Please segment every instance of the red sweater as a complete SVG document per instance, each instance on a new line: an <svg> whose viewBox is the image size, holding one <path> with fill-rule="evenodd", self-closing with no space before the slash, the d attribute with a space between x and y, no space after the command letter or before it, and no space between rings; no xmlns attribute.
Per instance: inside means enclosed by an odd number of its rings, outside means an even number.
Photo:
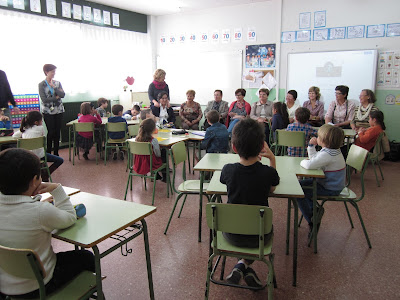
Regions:
<svg viewBox="0 0 400 300"><path fill-rule="evenodd" d="M225 125L226 125L227 129L229 127L230 119L229 113L230 113L237 101L233 101L235 102L232 102L229 108L228 114ZM247 115L250 115L251 109L251 107L249 103L244 100L245 108Z"/></svg>
<svg viewBox="0 0 400 300"><path fill-rule="evenodd" d="M367 129L365 132L359 132L358 136L355 142L356 145L361 147L369 151L374 147L377 139L379 135L383 130L380 125L376 125Z"/></svg>
<svg viewBox="0 0 400 300"><path fill-rule="evenodd" d="M89 114L87 115L83 115L79 118L78 122L88 122L86 123L93 122L96 126L96 124L98 125L102 124L102 120L99 114L96 114L96 116L93 116ZM78 132L80 136L90 139L94 138L93 137L93 133L91 132Z"/></svg>

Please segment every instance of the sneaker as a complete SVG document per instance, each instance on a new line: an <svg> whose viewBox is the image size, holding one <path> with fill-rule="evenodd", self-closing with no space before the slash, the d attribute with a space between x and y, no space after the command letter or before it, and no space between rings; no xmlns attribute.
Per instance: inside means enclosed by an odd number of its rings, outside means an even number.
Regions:
<svg viewBox="0 0 400 300"><path fill-rule="evenodd" d="M263 286L262 282L260 280L253 269L250 267L248 267L245 271L244 279L247 285L251 287L254 287L259 288Z"/></svg>
<svg viewBox="0 0 400 300"><path fill-rule="evenodd" d="M120 160L124 160L124 152L122 151L121 150L119 154Z"/></svg>
<svg viewBox="0 0 400 300"><path fill-rule="evenodd" d="M113 154L113 160L117 160L117 153L116 150Z"/></svg>
<svg viewBox="0 0 400 300"><path fill-rule="evenodd" d="M236 264L231 272L226 278L226 279L230 284L234 284L238 285L246 269L245 270L245 266L243 263L240 263Z"/></svg>
<svg viewBox="0 0 400 300"><path fill-rule="evenodd" d="M83 155L83 156L85 160L89 160L88 155L89 154L85 152Z"/></svg>

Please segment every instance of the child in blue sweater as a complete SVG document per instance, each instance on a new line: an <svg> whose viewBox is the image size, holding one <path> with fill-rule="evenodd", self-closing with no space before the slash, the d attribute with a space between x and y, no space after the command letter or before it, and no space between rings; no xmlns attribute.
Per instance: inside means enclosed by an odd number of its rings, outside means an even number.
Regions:
<svg viewBox="0 0 400 300"><path fill-rule="evenodd" d="M201 148L206 150L207 153L227 153L229 150L229 135L226 126L219 122L220 118L218 111L212 110L207 113L207 121L211 126L207 128L204 140L202 141Z"/></svg>

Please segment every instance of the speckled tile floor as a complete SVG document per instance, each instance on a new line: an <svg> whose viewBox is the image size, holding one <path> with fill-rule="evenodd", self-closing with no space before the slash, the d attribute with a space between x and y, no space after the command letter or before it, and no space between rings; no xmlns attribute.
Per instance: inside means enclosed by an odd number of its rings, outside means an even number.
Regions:
<svg viewBox="0 0 400 300"><path fill-rule="evenodd" d="M285 255L285 237L287 200L271 198L270 204L274 212L274 224L275 236L274 241L275 265L278 287L274 292L275 299L400 299L400 261L397 254L400 248L399 230L400 194L400 163L384 162L382 166L385 178L379 189L376 184L372 168L368 168L366 175L366 196L359 206L372 243L372 249L368 248L363 232L354 209L350 208L355 227L351 229L344 207L338 203L326 203L325 214L318 237L319 247L317 255L306 244L308 230L304 222L299 231L298 266L298 280L297 287L292 287L292 255ZM197 240L198 208L198 196L189 197L180 220L174 217L167 235L163 233L174 202L174 197L167 198L165 193L166 185L158 180L155 203L158 211L146 219L148 225L155 295L156 299L203 299L204 295L208 252L208 232L204 218L202 227L203 231L201 244ZM53 180L67 186L79 188L83 191L123 200L127 178L125 161L109 161L105 167L102 160L96 166L92 152L89 161L79 160L74 166L68 160L68 149L62 149L60 153L66 161L53 175ZM103 274L108 277L104 282L104 291L107 299L149 299L143 241L141 237L129 243L129 247L133 249L133 253L125 257L118 250L101 260ZM210 287L210 299L267 299L267 291L255 292L214 285ZM140 178L135 178L133 193L128 193L127 201L151 205L151 185L149 191L145 191ZM60 241L54 241L55 251L72 250L73 246ZM255 263L254 267L261 278L267 269L260 263ZM359 194L359 175L354 175L353 188ZM227 260L227 274L235 263L233 259ZM100 244L100 250L111 242L106 241Z"/></svg>

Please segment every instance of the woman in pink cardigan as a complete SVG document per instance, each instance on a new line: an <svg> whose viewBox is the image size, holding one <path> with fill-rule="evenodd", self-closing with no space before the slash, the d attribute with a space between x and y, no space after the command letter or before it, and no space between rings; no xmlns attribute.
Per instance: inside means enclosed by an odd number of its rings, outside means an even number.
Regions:
<svg viewBox="0 0 400 300"><path fill-rule="evenodd" d="M251 109L251 107L249 103L244 100L245 94L246 96L246 90L244 89L238 89L235 91L235 95L237 100L233 102L230 106L226 122L226 126L228 129L229 135L231 135L234 127L236 123L250 115Z"/></svg>

